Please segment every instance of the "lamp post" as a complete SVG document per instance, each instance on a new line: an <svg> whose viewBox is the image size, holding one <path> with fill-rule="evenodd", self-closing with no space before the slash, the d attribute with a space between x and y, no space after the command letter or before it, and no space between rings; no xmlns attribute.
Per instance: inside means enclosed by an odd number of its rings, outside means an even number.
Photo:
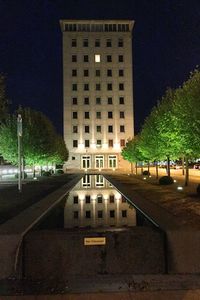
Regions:
<svg viewBox="0 0 200 300"><path fill-rule="evenodd" d="M18 189L20 193L22 190L22 155L21 151L22 147L22 118L20 114L18 114L17 121L17 128L18 144Z"/></svg>

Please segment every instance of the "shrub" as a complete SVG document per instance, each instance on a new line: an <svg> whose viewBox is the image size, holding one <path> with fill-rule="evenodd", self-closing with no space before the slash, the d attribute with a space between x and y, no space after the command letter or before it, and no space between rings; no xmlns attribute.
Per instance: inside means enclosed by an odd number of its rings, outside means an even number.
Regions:
<svg viewBox="0 0 200 300"><path fill-rule="evenodd" d="M173 178L169 176L164 176L159 179L159 184L162 185L169 185L174 183Z"/></svg>
<svg viewBox="0 0 200 300"><path fill-rule="evenodd" d="M144 170L142 174L146 176L150 176L150 172L147 170L145 170L145 172Z"/></svg>
<svg viewBox="0 0 200 300"><path fill-rule="evenodd" d="M42 174L42 176L48 177L51 176L51 172L47 171L43 171Z"/></svg>
<svg viewBox="0 0 200 300"><path fill-rule="evenodd" d="M56 169L56 174L64 174L64 171L60 169L58 169L57 171Z"/></svg>
<svg viewBox="0 0 200 300"><path fill-rule="evenodd" d="M200 184L198 184L197 189L197 195L200 196Z"/></svg>

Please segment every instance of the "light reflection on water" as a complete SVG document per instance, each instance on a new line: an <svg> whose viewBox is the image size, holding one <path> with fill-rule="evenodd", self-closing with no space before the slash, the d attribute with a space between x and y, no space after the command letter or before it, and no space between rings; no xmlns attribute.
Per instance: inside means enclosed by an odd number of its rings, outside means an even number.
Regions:
<svg viewBox="0 0 200 300"><path fill-rule="evenodd" d="M120 228L125 226L130 227L136 226L136 212L134 208L130 206L118 191L101 175L85 175L81 181L77 184L69 194L66 200L64 211L64 228L75 228L73 227L82 228L106 228L113 227Z"/></svg>

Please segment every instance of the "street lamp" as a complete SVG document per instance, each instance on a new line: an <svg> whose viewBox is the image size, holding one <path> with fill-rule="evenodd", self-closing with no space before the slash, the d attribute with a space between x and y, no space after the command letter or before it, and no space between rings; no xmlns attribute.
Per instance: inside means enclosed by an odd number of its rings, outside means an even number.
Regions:
<svg viewBox="0 0 200 300"><path fill-rule="evenodd" d="M21 177L22 173L22 150L21 152L22 146L22 118L20 114L18 114L17 121L17 128L18 144L18 189L20 193L22 190L22 175Z"/></svg>

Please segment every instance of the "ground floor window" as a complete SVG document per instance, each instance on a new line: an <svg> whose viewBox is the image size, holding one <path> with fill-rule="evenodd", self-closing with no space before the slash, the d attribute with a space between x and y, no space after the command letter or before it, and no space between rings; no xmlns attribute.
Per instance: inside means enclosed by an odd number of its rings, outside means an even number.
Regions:
<svg viewBox="0 0 200 300"><path fill-rule="evenodd" d="M117 166L117 156L115 155L109 155L108 160L109 169L110 168L116 168Z"/></svg>
<svg viewBox="0 0 200 300"><path fill-rule="evenodd" d="M91 156L89 155L85 155L87 156L82 156L82 167L83 169L87 169L91 167Z"/></svg>
<svg viewBox="0 0 200 300"><path fill-rule="evenodd" d="M95 167L98 168L103 168L104 166L104 156L102 155L96 155L95 158Z"/></svg>

